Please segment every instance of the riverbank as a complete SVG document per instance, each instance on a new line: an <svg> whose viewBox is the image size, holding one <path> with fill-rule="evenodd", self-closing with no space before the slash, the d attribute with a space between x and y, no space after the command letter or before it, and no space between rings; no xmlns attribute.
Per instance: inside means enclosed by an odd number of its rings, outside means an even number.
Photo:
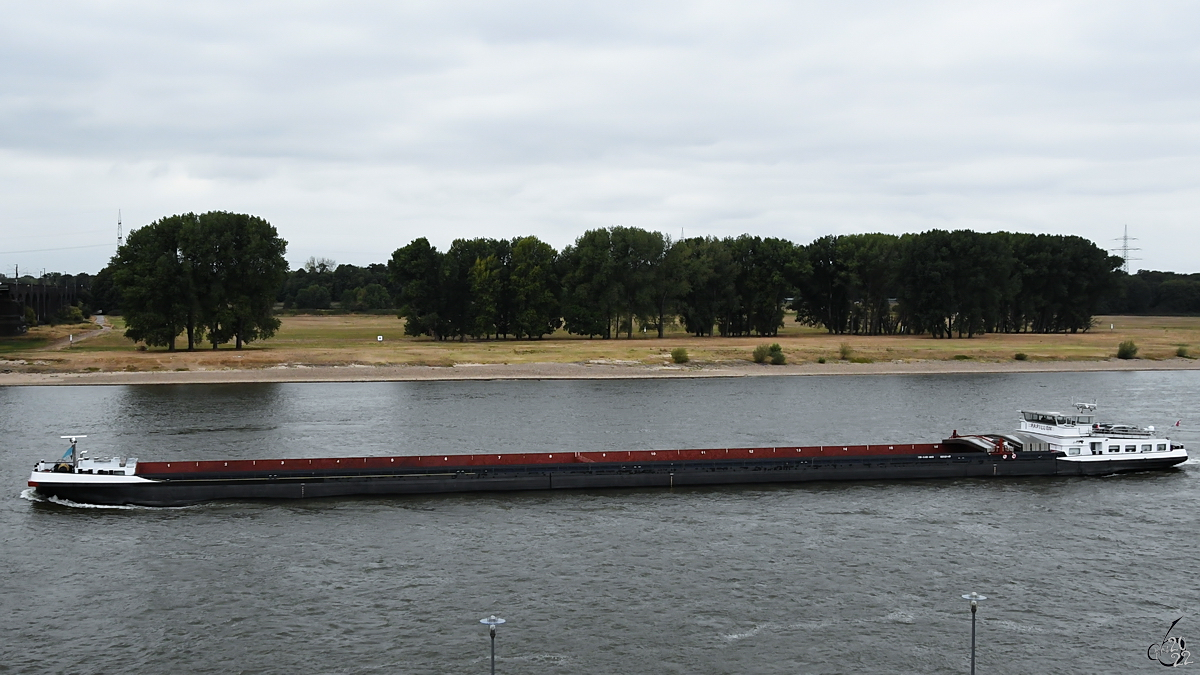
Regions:
<svg viewBox="0 0 1200 675"><path fill-rule="evenodd" d="M244 382L464 380L476 379L570 379L739 377L797 375L1160 370L1200 370L1200 361L1187 358L1200 352L1200 317L1098 317L1094 330L1073 334L988 334L966 339L935 339L928 336L897 335L879 336L836 335L788 320L776 337L695 337L675 329L663 338L638 332L618 339L591 339L560 332L539 340L436 340L403 335L403 323L391 316L371 315L284 316L276 337L235 350L229 347L171 351L137 345L124 337L121 317L111 317L107 324L40 327L25 336L0 343L0 385ZM778 342L788 365L774 366L752 363L755 347ZM1114 359L1120 342L1135 342L1139 359ZM683 349L688 362L676 364L672 352Z"/></svg>
<svg viewBox="0 0 1200 675"><path fill-rule="evenodd" d="M984 362L962 361L903 361L880 363L807 363L779 366L732 362L694 365L649 365L637 363L594 362L584 363L458 364L446 367L411 365L372 366L364 365L336 366L278 366L266 368L181 371L115 372L0 372L0 386L271 383L294 382L359 382L473 380L638 379L853 375L1127 371L1200 370L1200 361L1192 359L1171 359L1158 361L1109 359L1098 361Z"/></svg>

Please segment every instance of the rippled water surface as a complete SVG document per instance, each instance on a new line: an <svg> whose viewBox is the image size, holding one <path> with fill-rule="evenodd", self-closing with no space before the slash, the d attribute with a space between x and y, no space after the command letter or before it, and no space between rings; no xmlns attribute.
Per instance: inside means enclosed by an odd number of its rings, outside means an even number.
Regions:
<svg viewBox="0 0 1200 675"><path fill-rule="evenodd" d="M1200 469L1193 461L1178 471L1101 478L842 483L773 487L537 493L211 504L177 509L83 508L31 500L24 485L33 462L61 454L60 433L85 433L92 454L128 454L147 460L707 447L937 441L951 432L1010 430L1018 407L1065 409L1076 399L1097 400L1107 421L1181 426L1171 435L1193 449L1200 444L1200 372L768 378L661 381L481 382L0 388L0 474L5 497L0 500L0 673L486 673L489 641L478 619L493 613L508 619L497 639L499 673L961 673L967 670L971 614L959 595L974 589L989 596L979 610L979 673L1157 672L1145 651L1181 615L1175 634L1200 642L1196 579Z"/></svg>

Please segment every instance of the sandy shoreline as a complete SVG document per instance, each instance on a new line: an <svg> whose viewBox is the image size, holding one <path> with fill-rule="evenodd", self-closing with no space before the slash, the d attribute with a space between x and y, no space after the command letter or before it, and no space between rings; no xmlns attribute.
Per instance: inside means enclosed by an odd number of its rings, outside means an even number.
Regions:
<svg viewBox="0 0 1200 675"><path fill-rule="evenodd" d="M987 373L1200 370L1200 360L1172 359L1159 361L1110 359L1095 361L988 362L984 361L919 361L864 363L833 362L825 364L807 363L783 366L770 366L748 363L726 363L674 366L616 363L463 364L447 367L413 366L290 366L255 369L229 369L182 371L114 372L0 373L0 386L89 385L322 382L379 382L402 381L619 379L700 378L727 377Z"/></svg>

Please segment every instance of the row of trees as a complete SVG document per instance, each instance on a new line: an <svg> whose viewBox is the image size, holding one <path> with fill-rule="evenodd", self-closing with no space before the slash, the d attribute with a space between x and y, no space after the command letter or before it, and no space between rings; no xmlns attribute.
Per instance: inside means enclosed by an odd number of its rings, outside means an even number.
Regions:
<svg viewBox="0 0 1200 675"><path fill-rule="evenodd" d="M186 332L189 351L206 338L214 348L232 340L239 350L244 343L272 336L280 324L271 311L289 269L284 256L286 244L267 221L254 216L224 212L211 212L198 215L191 213L167 217L131 232L107 268L127 327L125 335L131 339L174 350L177 336Z"/></svg>
<svg viewBox="0 0 1200 675"><path fill-rule="evenodd" d="M329 309L334 302L338 302L343 309L355 311L385 309L394 307L393 297L398 289L393 287L387 266L383 264L372 264L364 267L346 264L339 265L329 259L312 257L301 267L289 273L277 297L285 309Z"/></svg>
<svg viewBox="0 0 1200 675"><path fill-rule="evenodd" d="M393 282L400 290L400 315L406 319L406 334L429 335L439 339L489 336L541 337L554 331L561 325L561 282L558 253L549 245L532 236L510 240L479 239L454 241L446 253L439 252L423 237L396 251L387 265Z"/></svg>
<svg viewBox="0 0 1200 675"><path fill-rule="evenodd" d="M1119 311L1150 294L1163 310L1200 312L1200 277L1143 272L1131 278L1116 271L1121 261L1080 237L938 230L901 236L873 234L822 237L806 245L760 237L672 239L660 233L625 227L590 230L560 252L535 237L457 240L443 253L422 237L395 251L388 263L358 267L315 258L291 273L283 257L287 245L267 221L244 214L212 212L167 217L131 233L108 267L89 280L88 300L99 308L122 311L130 339L174 349L176 337L186 332L189 350L201 342L241 344L271 336L280 324L272 315L273 305L318 310L338 301L345 310L397 307L409 334L448 339L545 336L562 327L576 335L631 338L635 329L663 334L674 323L699 336L775 335L783 324L786 309L795 310L797 320L840 334L930 334L936 337L967 337L986 332L1051 332L1087 330L1096 310Z"/></svg>
<svg viewBox="0 0 1200 675"><path fill-rule="evenodd" d="M812 273L797 288L799 296L794 304L799 320L826 327L830 332L867 334L928 333L936 337L967 336L988 332L1072 332L1088 329L1099 303L1114 291L1121 261L1085 239L1075 236L935 231L900 236L875 234L822 237L805 248Z"/></svg>
<svg viewBox="0 0 1200 675"><path fill-rule="evenodd" d="M694 335L775 335L783 324L785 308L795 309L798 321L825 327L831 333L881 334L904 333L967 337L986 332L1051 332L1087 330L1098 303L1116 289L1120 261L1079 236L934 231L901 236L875 234L823 237L805 246L780 239L752 237L671 239L659 233L624 226L588 231L560 253L536 238L455 240L444 254L422 237L395 252L387 267L409 333L441 339L496 336L541 337L563 326L574 334L605 337L631 336L636 324L661 336L668 325L678 322Z"/></svg>
<svg viewBox="0 0 1200 675"><path fill-rule="evenodd" d="M561 254L565 319L571 333L609 337L624 331L630 338L635 321L662 336L666 327L677 320L689 331L699 336L712 335L715 330L724 336L775 335L783 323L785 304L808 270L801 250L786 240L745 235L735 238L691 238L674 241L660 233L617 227L587 232Z"/></svg>
<svg viewBox="0 0 1200 675"><path fill-rule="evenodd" d="M611 338L623 332L630 338L636 324L661 336L668 325L680 320L696 335L712 335L715 325L722 335L775 334L782 325L785 301L802 274L802 257L789 241L746 236L724 240L696 238L673 242L664 235L635 228L615 227L589 231L560 253L538 238L456 240L444 254L421 238L396 251L388 265L394 286L399 287L400 311L410 335L430 335L440 339L491 336L542 337L563 326L573 334Z"/></svg>

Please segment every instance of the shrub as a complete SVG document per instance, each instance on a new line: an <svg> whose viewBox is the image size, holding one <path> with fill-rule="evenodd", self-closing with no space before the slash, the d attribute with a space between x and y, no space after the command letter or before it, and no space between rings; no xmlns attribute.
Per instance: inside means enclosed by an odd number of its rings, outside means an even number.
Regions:
<svg viewBox="0 0 1200 675"><path fill-rule="evenodd" d="M1192 358L1188 349L1186 346L1179 346L1176 351L1176 356L1180 358Z"/></svg>
<svg viewBox="0 0 1200 675"><path fill-rule="evenodd" d="M853 354L853 350L848 343L841 343L839 350L839 358L842 360L849 360Z"/></svg>
<svg viewBox="0 0 1200 675"><path fill-rule="evenodd" d="M954 360L971 360L973 357L969 355L962 354L958 354L953 357Z"/></svg>
<svg viewBox="0 0 1200 675"><path fill-rule="evenodd" d="M770 355L770 346L763 344L764 345L759 345L754 349L752 357L754 363L764 363Z"/></svg>
<svg viewBox="0 0 1200 675"><path fill-rule="evenodd" d="M1028 358L1027 353L1019 352L1014 355L1014 359L1018 361L1026 361Z"/></svg>
<svg viewBox="0 0 1200 675"><path fill-rule="evenodd" d="M820 364L824 364L827 362L826 361L825 357L819 357L817 361Z"/></svg>
<svg viewBox="0 0 1200 675"><path fill-rule="evenodd" d="M360 309L359 302L359 289L346 289L343 293L340 300L340 306L343 311L356 311Z"/></svg>
<svg viewBox="0 0 1200 675"><path fill-rule="evenodd" d="M1135 343L1131 340L1126 340L1119 344L1117 352L1117 358L1122 359L1133 359L1137 357L1138 349Z"/></svg>
<svg viewBox="0 0 1200 675"><path fill-rule="evenodd" d="M69 324L88 323L88 319L84 317L80 307L72 305L68 305L61 308L54 317L53 316L49 323L56 324L62 323Z"/></svg>
<svg viewBox="0 0 1200 675"><path fill-rule="evenodd" d="M376 283L372 283L362 288L358 301L362 307L369 310L390 308L392 305L392 299L386 288L381 285Z"/></svg>
<svg viewBox="0 0 1200 675"><path fill-rule="evenodd" d="M671 352L671 357L674 363L681 364L686 363L690 360L686 348L682 347L676 347Z"/></svg>
<svg viewBox="0 0 1200 675"><path fill-rule="evenodd" d="M296 309L329 309L331 305L331 295L329 290L325 287L320 285L314 284L297 292L295 299Z"/></svg>
<svg viewBox="0 0 1200 675"><path fill-rule="evenodd" d="M773 365L782 365L786 364L786 357L783 352L781 347L778 343L774 343L769 346L769 356L770 360Z"/></svg>

